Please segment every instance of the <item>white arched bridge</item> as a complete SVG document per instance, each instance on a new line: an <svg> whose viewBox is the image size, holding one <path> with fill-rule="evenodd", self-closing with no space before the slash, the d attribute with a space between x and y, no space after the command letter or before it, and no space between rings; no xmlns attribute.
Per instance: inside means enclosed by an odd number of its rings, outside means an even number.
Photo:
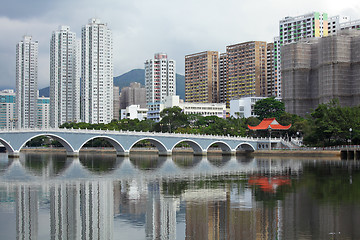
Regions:
<svg viewBox="0 0 360 240"><path fill-rule="evenodd" d="M94 130L72 129L19 129L15 130L6 130L0 131L0 141L5 147L9 155L14 157L18 156L21 149L25 146L28 141L40 136L46 136L58 141L63 145L66 150L68 156L76 156L85 144L95 138L101 138L106 140L112 144L119 156L127 156L134 145L145 139L155 145L159 152L159 155L171 155L174 148L180 143L187 143L193 150L195 155L206 155L209 148L215 144L222 150L223 154L236 154L236 151L254 151L260 149L267 149L271 148L271 144L276 144L282 141L278 138L251 138L209 135L184 134L147 132L115 131L109 130Z"/></svg>

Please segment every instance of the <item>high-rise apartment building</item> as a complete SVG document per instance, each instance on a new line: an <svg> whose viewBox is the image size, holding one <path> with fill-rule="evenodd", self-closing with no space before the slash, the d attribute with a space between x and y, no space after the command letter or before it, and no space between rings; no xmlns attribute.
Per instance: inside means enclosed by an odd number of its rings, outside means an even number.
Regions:
<svg viewBox="0 0 360 240"><path fill-rule="evenodd" d="M185 101L188 102L211 103L217 103L219 100L219 53L216 51L206 51L185 56Z"/></svg>
<svg viewBox="0 0 360 240"><path fill-rule="evenodd" d="M82 28L81 45L81 116L81 120L90 123L109 123L113 118L113 81L112 40L112 34L106 23L102 23L99 19L89 19L89 23Z"/></svg>
<svg viewBox="0 0 360 240"><path fill-rule="evenodd" d="M14 91L15 90L10 89L6 90L0 91L0 129L13 129L17 126L17 122L18 120L15 115L15 111L16 95Z"/></svg>
<svg viewBox="0 0 360 240"><path fill-rule="evenodd" d="M133 105L140 105L140 108L145 108L146 106L146 88L139 83L135 82L131 82L129 87L124 87L121 89L120 98L120 109L126 109L128 106Z"/></svg>
<svg viewBox="0 0 360 240"><path fill-rule="evenodd" d="M274 69L274 43L267 43L267 83L266 92L265 96L269 96L267 97L273 96L277 97L277 80Z"/></svg>
<svg viewBox="0 0 360 240"><path fill-rule="evenodd" d="M148 119L151 119L155 121L160 121L160 102L164 100L166 96L171 96L176 94L176 78L175 61L168 59L166 54L162 53L156 53L153 59L145 60L145 79L146 95L146 99L148 111Z"/></svg>
<svg viewBox="0 0 360 240"><path fill-rule="evenodd" d="M227 74L227 54L225 53L221 53L219 59L219 102L221 103L225 103L226 101L226 92Z"/></svg>
<svg viewBox="0 0 360 240"><path fill-rule="evenodd" d="M328 17L327 13L312 12L310 13L294 17L286 17L279 21L279 36L274 38L274 73L276 77L274 79L274 85L277 85L277 96L280 97L282 96L282 87L281 64L281 46L292 43L297 42L301 39L308 38L313 38L327 36L329 35Z"/></svg>
<svg viewBox="0 0 360 240"><path fill-rule="evenodd" d="M260 41L252 41L243 43L227 46L226 51L227 56L226 61L226 101L228 107L231 100L246 96L267 96L267 43Z"/></svg>
<svg viewBox="0 0 360 240"><path fill-rule="evenodd" d="M18 119L17 123L18 128L36 128L37 112L37 92L38 70L38 41L33 41L31 36L24 36L23 40L18 43L16 47L16 118Z"/></svg>
<svg viewBox="0 0 360 240"><path fill-rule="evenodd" d="M283 85L284 89L283 101L287 112L303 116L309 113L321 103L327 103L334 98L338 99L341 106L356 106L360 104L360 69L358 66L360 59L360 31L348 29L341 31L337 34L325 38L304 40L299 42L287 45L282 48L282 74L286 80Z"/></svg>
<svg viewBox="0 0 360 240"><path fill-rule="evenodd" d="M70 31L70 27L66 26L60 26L58 30L53 32L52 34L50 46L50 112L51 110L50 119L50 123L51 127L57 127L66 122L76 122L80 121L80 43L76 38L76 34Z"/></svg>

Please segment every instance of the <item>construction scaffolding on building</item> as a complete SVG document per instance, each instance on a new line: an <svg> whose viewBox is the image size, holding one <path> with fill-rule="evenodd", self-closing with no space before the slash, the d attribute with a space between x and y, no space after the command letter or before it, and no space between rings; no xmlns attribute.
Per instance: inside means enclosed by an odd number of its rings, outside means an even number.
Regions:
<svg viewBox="0 0 360 240"><path fill-rule="evenodd" d="M304 40L293 44L285 45L281 48L283 89L283 101L287 112L303 116L315 109L319 104L328 102L333 99L338 99L341 106L355 106L360 104L360 31L352 30L343 30L339 34L328 37Z"/></svg>

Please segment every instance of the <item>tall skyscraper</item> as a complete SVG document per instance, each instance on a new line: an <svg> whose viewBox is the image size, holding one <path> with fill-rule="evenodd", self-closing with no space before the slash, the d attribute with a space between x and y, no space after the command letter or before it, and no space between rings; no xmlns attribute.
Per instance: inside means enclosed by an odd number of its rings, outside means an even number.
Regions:
<svg viewBox="0 0 360 240"><path fill-rule="evenodd" d="M219 66L219 53L216 51L204 51L206 52L197 53L185 56L185 101L188 102L211 103L217 103L219 100L219 76L218 72Z"/></svg>
<svg viewBox="0 0 360 240"><path fill-rule="evenodd" d="M58 30L53 32L50 45L50 112L51 110L50 119L50 123L51 127L57 127L66 122L76 122L80 120L80 43L76 39L76 34L70 31L70 27L66 26L60 26Z"/></svg>
<svg viewBox="0 0 360 240"><path fill-rule="evenodd" d="M23 40L18 43L16 47L16 114L18 121L18 128L35 128L37 119L37 92L38 70L38 41L33 41L31 36L24 36Z"/></svg>
<svg viewBox="0 0 360 240"><path fill-rule="evenodd" d="M226 47L227 59L226 63L227 69L226 98L227 107L229 105L230 100L246 96L267 96L267 43L259 41L252 41L228 46Z"/></svg>
<svg viewBox="0 0 360 240"><path fill-rule="evenodd" d="M89 19L89 23L82 28L81 49L82 53L81 62L81 120L90 123L109 123L113 118L113 81L112 40L112 34L106 23L102 23L99 19Z"/></svg>
<svg viewBox="0 0 360 240"><path fill-rule="evenodd" d="M166 54L162 53L156 53L153 59L145 60L145 78L146 94L146 98L148 110L148 118L156 121L160 121L160 102L164 100L166 96L171 96L176 94L176 78L175 61L168 59Z"/></svg>

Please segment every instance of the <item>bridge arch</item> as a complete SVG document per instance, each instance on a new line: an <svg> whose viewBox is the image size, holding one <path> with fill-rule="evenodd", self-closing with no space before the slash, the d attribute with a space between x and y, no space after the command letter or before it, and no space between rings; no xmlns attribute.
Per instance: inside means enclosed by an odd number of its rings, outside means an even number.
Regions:
<svg viewBox="0 0 360 240"><path fill-rule="evenodd" d="M6 141L4 139L0 138L0 143L4 145L5 148L8 153L13 153L14 151L13 147L10 145L12 144L10 144Z"/></svg>
<svg viewBox="0 0 360 240"><path fill-rule="evenodd" d="M215 141L210 144L209 145L206 150L207 152L212 145L217 144L221 149L223 154L224 153L231 153L231 149L232 150L230 146L226 143L222 141Z"/></svg>
<svg viewBox="0 0 360 240"><path fill-rule="evenodd" d="M78 151L80 151L86 143L94 139L99 138L107 140L115 149L117 153L121 153L125 152L125 150L123 146L116 140L115 139L108 136L98 135L96 136L92 136L94 137L89 138L82 143L79 148Z"/></svg>
<svg viewBox="0 0 360 240"><path fill-rule="evenodd" d="M168 151L168 150L164 144L160 141L154 138L143 137L145 138L141 138L136 141L130 146L129 151L131 151L131 150L134 146L135 145L141 141L146 140L153 144L158 149L159 153L167 153Z"/></svg>
<svg viewBox="0 0 360 240"><path fill-rule="evenodd" d="M171 149L172 152L176 146L177 145L181 143L184 143L189 144L192 149L193 149L194 153L202 153L203 151L202 147L195 141L190 139L183 139L185 140L181 140L175 143Z"/></svg>
<svg viewBox="0 0 360 240"><path fill-rule="evenodd" d="M242 142L244 143L240 143L235 149L237 150L252 151L252 152L256 150L251 144L247 142Z"/></svg>
<svg viewBox="0 0 360 240"><path fill-rule="evenodd" d="M35 138L40 136L44 136L51 137L60 142L63 147L65 148L68 153L73 153L74 151L74 149L72 145L65 139L55 134L43 133L45 134L39 134L32 136L26 140L22 143L19 149L19 151L24 147L26 143Z"/></svg>

